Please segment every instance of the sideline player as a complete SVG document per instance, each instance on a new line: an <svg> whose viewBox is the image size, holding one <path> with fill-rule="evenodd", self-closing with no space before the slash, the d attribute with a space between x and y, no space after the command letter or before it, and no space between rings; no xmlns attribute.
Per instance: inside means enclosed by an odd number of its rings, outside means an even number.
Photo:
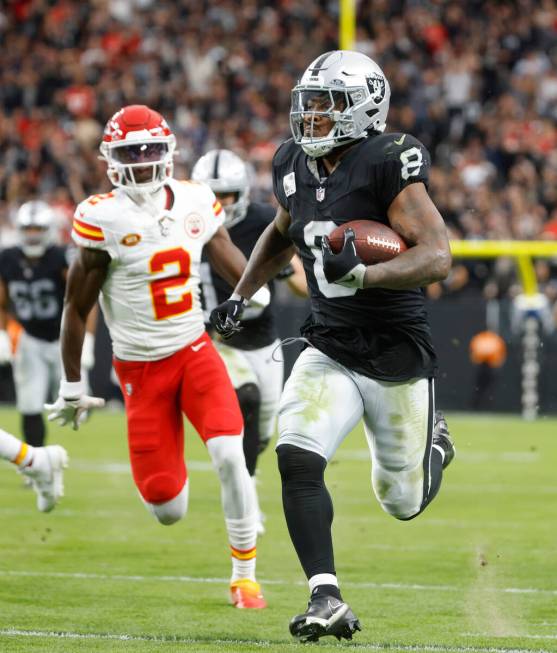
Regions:
<svg viewBox="0 0 557 653"><path fill-rule="evenodd" d="M298 359L280 400L277 454L283 489L283 504L290 535L308 580L311 595L307 611L292 618L290 633L302 640L316 640L325 635L349 638L361 625L341 595L335 569L331 534L332 502L324 482L324 470L345 437L363 417L372 463L372 487L384 511L398 519L409 520L420 514L438 493L444 469L455 454L443 416L435 411L433 379L436 363L421 287L448 276L451 259L445 223L426 192L430 157L422 144L409 134L384 134L391 90L380 66L361 53L334 50L321 55L308 67L292 94L290 121L293 137L279 148L273 160L274 191L280 205L274 223L265 230L232 297L213 311L211 322L225 336L236 330L244 301L289 260L296 247L301 254L311 295L312 315L301 331L308 345ZM332 253L326 237L336 226L354 219L374 219L389 225L406 239L410 249L390 261L366 267L356 254L353 232L346 230L344 247L337 256Z"/></svg>
<svg viewBox="0 0 557 653"><path fill-rule="evenodd" d="M183 412L204 441L221 484L221 496L232 557L231 600L238 608L262 608L267 606L255 577L256 537L255 499L242 448L243 421L238 402L222 361L205 330L199 296L199 267L204 247L213 267L233 285L245 267L245 258L232 243L223 225L224 211L207 185L191 182L180 182L172 178L175 138L162 116L145 105L130 105L117 112L107 123L100 151L108 166L107 174L115 189L110 193L85 199L76 209L72 235L80 251L70 269L61 332L62 356L67 378L61 385L59 398L51 408L50 418L73 423L77 429L81 412L103 401L86 395L80 376L79 361L86 317L100 294L100 302L112 341L115 365L125 401L130 459L134 480L145 506L161 524L169 525L178 521L187 511L189 486L184 457ZM264 305L269 302L269 290L263 287L254 301Z"/></svg>
<svg viewBox="0 0 557 653"><path fill-rule="evenodd" d="M39 447L44 445L46 434L45 422L42 414L44 403L56 394L61 375L59 334L68 267L68 249L54 243L56 215L49 205L42 201L33 200L25 203L19 208L16 217L19 244L0 251L0 363L13 363L17 408L21 415L23 436L27 444ZM96 323L94 312L88 322L82 364L84 368L90 369L94 361L94 330ZM14 358L10 337L7 331L10 312L22 327Z"/></svg>
<svg viewBox="0 0 557 653"><path fill-rule="evenodd" d="M64 493L63 478L63 470L68 464L68 456L66 450L58 445L51 445L44 447L35 447L24 442L0 428L0 459L6 460L17 466L19 472L29 480L37 495L37 509L42 512L50 512Z"/></svg>
<svg viewBox="0 0 557 653"><path fill-rule="evenodd" d="M224 343L217 334L215 345L223 359L237 395L244 420L244 437L243 444L247 467L253 482L256 496L256 470L258 455L265 450L274 433L279 400L283 384L283 364L273 354L280 346L271 303L262 310L251 309L243 313L244 328ZM192 179L209 184L224 209L225 214L224 223L232 241L248 258L258 238L273 219L275 212L274 208L267 204L249 202L249 177L246 163L232 151L224 149L216 149L208 152L199 159L192 170ZM217 274L203 255L201 275L205 314L207 318L214 307L229 297L233 289L230 284ZM307 296L307 288L302 265L298 258L294 257L291 264L279 272L278 278L285 280L292 291L299 296ZM264 534L264 517L257 503L258 534ZM269 283L272 301L274 295L274 284L272 279Z"/></svg>

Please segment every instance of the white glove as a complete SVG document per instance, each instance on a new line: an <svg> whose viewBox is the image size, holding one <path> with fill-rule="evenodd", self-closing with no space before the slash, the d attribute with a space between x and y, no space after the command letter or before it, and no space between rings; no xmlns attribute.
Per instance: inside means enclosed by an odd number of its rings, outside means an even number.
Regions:
<svg viewBox="0 0 557 653"><path fill-rule="evenodd" d="M86 371L90 370L94 367L95 361L94 347L95 345L95 338L92 333L86 332L84 338L82 351L81 358L81 368Z"/></svg>
<svg viewBox="0 0 557 653"><path fill-rule="evenodd" d="M73 430L78 430L79 426L88 418L88 411L92 408L103 407L106 401L102 398L89 396L84 394L84 384L82 381L76 382L69 382L62 380L60 384L60 389L59 396L53 404L45 404L45 409L49 412L48 417L48 421L52 421L57 420L61 427L71 422Z"/></svg>
<svg viewBox="0 0 557 653"><path fill-rule="evenodd" d="M270 292L267 286L263 286L256 291L247 304L242 313L241 318L243 320L250 320L259 317L265 308L269 305L271 298Z"/></svg>
<svg viewBox="0 0 557 653"><path fill-rule="evenodd" d="M11 363L13 359L12 349L11 344L11 340L6 330L0 330L0 365L5 364Z"/></svg>

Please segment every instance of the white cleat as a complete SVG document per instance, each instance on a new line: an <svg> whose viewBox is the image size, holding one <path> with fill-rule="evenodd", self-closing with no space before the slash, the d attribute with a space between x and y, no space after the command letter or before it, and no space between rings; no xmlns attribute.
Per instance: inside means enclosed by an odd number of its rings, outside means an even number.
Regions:
<svg viewBox="0 0 557 653"><path fill-rule="evenodd" d="M33 458L31 465L21 470L22 474L31 480L33 488L37 495L37 509L42 512L50 512L64 493L63 476L63 469L67 467L69 459L66 450L57 444L44 447L38 447L34 449Z"/></svg>

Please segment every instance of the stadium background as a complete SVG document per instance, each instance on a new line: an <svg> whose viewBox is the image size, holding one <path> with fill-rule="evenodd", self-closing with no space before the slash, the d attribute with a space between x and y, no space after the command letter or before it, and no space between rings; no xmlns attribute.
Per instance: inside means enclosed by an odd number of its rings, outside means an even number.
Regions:
<svg viewBox="0 0 557 653"><path fill-rule="evenodd" d="M0 247L14 242L13 218L18 205L37 196L49 201L61 215L60 237L66 240L74 205L88 195L110 189L97 148L106 119L124 104L144 102L161 111L171 123L179 143L176 176L187 176L197 157L211 147L228 147L246 158L253 167L252 199L272 201L270 163L277 145L289 135L288 118L290 91L301 71L317 54L338 47L338 2L329 1L235 2L125 0L80 2L75 0L10 0L0 10L2 61L0 76ZM428 147L433 157L430 191L454 238L536 240L557 237L557 10L552 0L504 2L473 0L467 2L362 0L357 5L355 48L378 60L393 87L388 129L413 133ZM452 409L520 410L522 328L513 319L513 299L521 290L512 260L502 257L494 261L457 259L449 279L428 289L430 315L441 360L437 402ZM540 411L557 413L557 397L551 392L550 373L557 362L557 342L553 330L557 293L557 269L551 261L538 260L536 270L541 292L549 298L540 347ZM501 368L471 364L469 353L470 338L487 327L500 333L507 343L508 358ZM108 380L109 354L106 331L100 327L93 387L107 397L115 393ZM291 336L306 314L306 306L286 294L281 295L281 334ZM297 352L294 348L284 353L289 368Z"/></svg>

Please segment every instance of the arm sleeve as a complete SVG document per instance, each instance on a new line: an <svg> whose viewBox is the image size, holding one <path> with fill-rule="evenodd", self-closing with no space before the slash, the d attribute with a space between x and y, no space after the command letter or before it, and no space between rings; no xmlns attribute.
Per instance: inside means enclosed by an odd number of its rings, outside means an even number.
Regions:
<svg viewBox="0 0 557 653"><path fill-rule="evenodd" d="M396 134L393 134L393 147L381 165L377 166L375 187L381 189L381 198L383 209L387 211L392 202L403 189L412 183L421 182L428 186L429 172L431 164L430 156L424 145L414 137L402 134L403 138L395 139Z"/></svg>

